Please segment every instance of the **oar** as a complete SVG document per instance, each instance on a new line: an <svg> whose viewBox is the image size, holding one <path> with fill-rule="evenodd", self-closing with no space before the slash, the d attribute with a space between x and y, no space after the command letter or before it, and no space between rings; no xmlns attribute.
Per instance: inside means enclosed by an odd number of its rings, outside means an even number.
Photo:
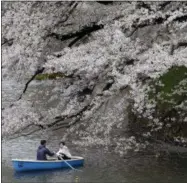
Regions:
<svg viewBox="0 0 187 183"><path fill-rule="evenodd" d="M69 164L68 162L63 159L64 158L58 157L65 162L70 168L77 171L82 171L77 169L76 169Z"/></svg>

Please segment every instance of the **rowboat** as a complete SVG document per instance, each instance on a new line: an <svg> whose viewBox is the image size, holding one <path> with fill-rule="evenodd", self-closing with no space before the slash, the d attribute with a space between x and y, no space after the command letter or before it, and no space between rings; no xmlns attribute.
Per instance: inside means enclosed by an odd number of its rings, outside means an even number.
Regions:
<svg viewBox="0 0 187 183"><path fill-rule="evenodd" d="M12 159L13 166L14 168L17 172L26 171L43 170L55 169L68 168L72 166L73 167L83 166L84 160L84 158L76 156L73 156L72 159L66 160L61 160L53 159L44 161L38 160L34 160L16 159Z"/></svg>

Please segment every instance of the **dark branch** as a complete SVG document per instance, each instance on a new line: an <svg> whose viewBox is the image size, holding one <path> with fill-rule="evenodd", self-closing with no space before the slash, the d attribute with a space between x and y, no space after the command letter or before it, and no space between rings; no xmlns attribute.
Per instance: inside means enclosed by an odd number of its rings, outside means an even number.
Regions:
<svg viewBox="0 0 187 183"><path fill-rule="evenodd" d="M65 22L69 19L70 16L76 8L78 4L77 2L75 3L76 2L71 2L69 6L71 7L72 5L72 7L69 12L65 15L63 20L61 20L55 24L55 26L61 24Z"/></svg>
<svg viewBox="0 0 187 183"><path fill-rule="evenodd" d="M141 7L146 9L150 11L153 11L150 6L150 5L144 2L138 2L137 7L138 9L141 8Z"/></svg>
<svg viewBox="0 0 187 183"><path fill-rule="evenodd" d="M171 1L167 1L159 5L159 9L162 10L169 4L171 3Z"/></svg>
<svg viewBox="0 0 187 183"><path fill-rule="evenodd" d="M58 123L64 121L66 119L71 119L78 116L78 115L81 116L83 115L83 114L86 110L91 108L91 105L86 105L88 106L82 107L84 108L75 114L70 115L72 116L65 115L67 116L58 116L54 118L57 119L57 120L52 123L46 126L49 128L54 126L58 126ZM63 123L62 125L65 125L67 127L68 125L68 127L72 125L72 124ZM81 117L78 118L80 119Z"/></svg>
<svg viewBox="0 0 187 183"><path fill-rule="evenodd" d="M19 100L23 97L22 96L26 91L28 87L28 86L32 80L34 80L35 77L39 74L43 72L45 68L43 67L40 69L38 69L28 82L25 84L25 87L21 95L18 100Z"/></svg>
<svg viewBox="0 0 187 183"><path fill-rule="evenodd" d="M86 35L81 35L83 36L80 36L76 38L71 42L69 43L68 47L71 47L77 42L85 36Z"/></svg>
<svg viewBox="0 0 187 183"><path fill-rule="evenodd" d="M95 1L98 3L106 5L113 4L113 1Z"/></svg>
<svg viewBox="0 0 187 183"><path fill-rule="evenodd" d="M3 40L1 45L4 46L2 45L7 44L9 46L11 46L13 43L13 39L14 41L13 37L12 39L3 38L2 40Z"/></svg>
<svg viewBox="0 0 187 183"><path fill-rule="evenodd" d="M49 37L53 37L59 40L64 41L70 39L75 38L75 40L71 42L69 46L71 47L73 44L86 35L91 34L89 33L102 29L104 26L102 24L98 25L94 24L90 26L85 26L80 30L76 32L63 35L58 34L56 33L52 33L46 36L46 38Z"/></svg>
<svg viewBox="0 0 187 183"><path fill-rule="evenodd" d="M175 50L179 48L180 47L187 47L187 42L183 41L184 42L179 42L179 43L175 45L173 44L171 45L170 54L171 55L173 55Z"/></svg>
<svg viewBox="0 0 187 183"><path fill-rule="evenodd" d="M175 21L183 22L187 21L187 14L185 15L184 15L177 17L174 19L172 20Z"/></svg>

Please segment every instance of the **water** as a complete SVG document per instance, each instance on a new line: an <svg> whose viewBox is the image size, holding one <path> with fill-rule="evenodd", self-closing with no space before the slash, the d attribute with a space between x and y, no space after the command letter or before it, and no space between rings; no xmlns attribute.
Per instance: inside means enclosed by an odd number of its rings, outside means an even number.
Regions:
<svg viewBox="0 0 187 183"><path fill-rule="evenodd" d="M85 157L85 163L84 167L80 167L82 172L69 169L59 170L55 170L35 172L19 173L14 172L10 159L15 158L27 158L31 159L35 158L36 149L40 140L39 136L30 136L28 137L21 137L13 140L3 141L2 146L2 183L9 182L20 183L33 182L31 183L40 182L44 183L59 182L107 182L140 183L166 183L164 182L176 183L180 182L181 183L186 182L187 178L187 172L186 174L187 164L187 159L178 157L172 158L166 158L158 159L153 156L148 155L142 156L143 155L125 159L117 156L118 155L108 152L107 150L100 147L91 149L89 148L83 148L75 146L72 146L71 142L68 142L68 145L73 155L77 155ZM54 134L48 140L48 147L54 151L58 150L59 137Z"/></svg>

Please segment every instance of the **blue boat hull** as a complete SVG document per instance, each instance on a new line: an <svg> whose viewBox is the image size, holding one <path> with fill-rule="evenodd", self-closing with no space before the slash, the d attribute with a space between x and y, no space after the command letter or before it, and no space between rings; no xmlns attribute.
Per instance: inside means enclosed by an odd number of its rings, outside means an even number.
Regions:
<svg viewBox="0 0 187 183"><path fill-rule="evenodd" d="M14 169L18 172L25 171L43 170L56 169L67 168L71 168L68 165L69 163L72 167L83 166L84 160L83 158L79 157L70 160L66 160L66 162L63 161L65 160L51 160L47 161L29 160L22 160L14 159L12 160Z"/></svg>

